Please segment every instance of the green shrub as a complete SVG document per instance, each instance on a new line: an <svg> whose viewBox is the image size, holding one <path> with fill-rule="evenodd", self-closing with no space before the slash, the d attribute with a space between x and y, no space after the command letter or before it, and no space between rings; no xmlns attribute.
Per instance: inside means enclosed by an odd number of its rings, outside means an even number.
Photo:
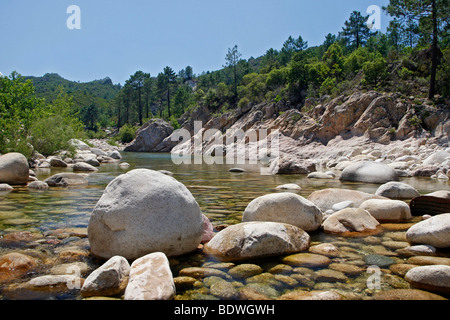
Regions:
<svg viewBox="0 0 450 320"><path fill-rule="evenodd" d="M330 78L326 78L324 82L322 84L319 91L320 95L324 95L331 94L336 86L337 85L337 81L336 78L332 78L328 77Z"/></svg>
<svg viewBox="0 0 450 320"><path fill-rule="evenodd" d="M414 72L405 67L402 67L398 72L399 77L403 80L409 80L413 78L414 74Z"/></svg>
<svg viewBox="0 0 450 320"><path fill-rule="evenodd" d="M364 77L365 83L371 85L375 86L377 85L385 79L387 75L387 64L386 60L382 57L379 57L374 60L365 62L363 66Z"/></svg>
<svg viewBox="0 0 450 320"><path fill-rule="evenodd" d="M170 118L170 123L175 130L180 128L180 125L178 121L173 114Z"/></svg>
<svg viewBox="0 0 450 320"><path fill-rule="evenodd" d="M245 97L241 99L240 100L238 103L238 107L241 108L245 107L246 106L250 103L250 100L246 97Z"/></svg>
<svg viewBox="0 0 450 320"><path fill-rule="evenodd" d="M133 126L129 124L125 124L119 131L119 140L123 143L128 143L134 140L136 135L136 130Z"/></svg>
<svg viewBox="0 0 450 320"><path fill-rule="evenodd" d="M74 130L70 125L66 124L63 117L59 115L55 115L47 118L42 118L33 123L30 130L30 142L36 151L46 156L53 155L60 151L65 151L74 152L75 150L73 146L68 141L76 136Z"/></svg>

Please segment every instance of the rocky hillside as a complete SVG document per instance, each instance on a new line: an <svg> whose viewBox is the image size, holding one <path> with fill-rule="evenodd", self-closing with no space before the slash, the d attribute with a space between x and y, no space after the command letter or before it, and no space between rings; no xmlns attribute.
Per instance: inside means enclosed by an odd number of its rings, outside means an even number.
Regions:
<svg viewBox="0 0 450 320"><path fill-rule="evenodd" d="M240 129L245 131L252 130L267 129L269 133L277 129L280 133L280 152L304 159L333 159L352 151L354 147L371 146L383 150L404 146L413 142L447 147L450 133L450 104L434 105L422 99L405 98L398 94L384 94L373 91L357 92L349 96L340 96L329 101L307 100L302 110L293 109L281 102L251 105L220 115L213 115L205 108L200 106L189 114L184 115L182 128L194 135L194 121L202 121L203 133L209 129L216 129L223 133L209 138L203 137L203 154L209 154L222 145L221 140L226 141L225 134L231 134ZM192 149L191 143L187 142L178 145L172 141L172 130L166 130L167 125L157 121L154 125L160 127L164 134L153 137L158 141L152 141L153 146L158 145L158 150L147 148L143 144L139 149L143 151L167 151L189 153ZM153 130L153 126L146 126ZM137 140L143 140L138 136Z"/></svg>

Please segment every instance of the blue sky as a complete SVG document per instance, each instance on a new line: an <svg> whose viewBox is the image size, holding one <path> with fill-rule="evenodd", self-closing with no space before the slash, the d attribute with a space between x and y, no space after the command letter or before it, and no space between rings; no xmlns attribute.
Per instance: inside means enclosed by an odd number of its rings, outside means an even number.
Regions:
<svg viewBox="0 0 450 320"><path fill-rule="evenodd" d="M137 70L148 72L154 77L166 66L170 66L177 72L188 65L192 66L196 74L222 68L228 48L238 45L243 58L262 56L269 48L280 49L287 38L302 36L310 46L321 45L328 33L338 34L352 11L357 10L364 14L370 5L386 6L389 0L167 0L161 1L143 0L0 0L0 71L6 76L15 70L24 75L42 76L46 73L54 72L69 80L85 82L110 77L114 83L122 83ZM77 5L81 10L81 30L69 30L65 24L70 15L65 12L70 5ZM385 32L389 18L382 12L381 31Z"/></svg>

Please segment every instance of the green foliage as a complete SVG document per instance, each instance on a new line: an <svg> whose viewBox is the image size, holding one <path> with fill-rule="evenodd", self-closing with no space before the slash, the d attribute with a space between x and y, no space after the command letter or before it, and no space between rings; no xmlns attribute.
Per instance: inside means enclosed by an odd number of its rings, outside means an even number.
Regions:
<svg viewBox="0 0 450 320"><path fill-rule="evenodd" d="M75 152L74 147L68 141L76 136L74 131L71 125L67 123L66 119L60 115L53 115L48 117L37 120L32 126L30 132L30 142L37 151L46 156L53 155L60 151L64 151Z"/></svg>
<svg viewBox="0 0 450 320"><path fill-rule="evenodd" d="M177 119L172 115L170 118L170 123L175 130L180 128L180 125Z"/></svg>
<svg viewBox="0 0 450 320"><path fill-rule="evenodd" d="M287 82L289 69L287 68L284 68L280 69L274 69L268 74L266 82L267 86L272 89L276 89L276 88L284 86Z"/></svg>
<svg viewBox="0 0 450 320"><path fill-rule="evenodd" d="M119 135L118 136L119 140L123 143L128 143L132 141L133 141L136 136L136 130L133 126L129 124L125 124L119 131Z"/></svg>
<svg viewBox="0 0 450 320"><path fill-rule="evenodd" d="M326 78L324 82L322 84L319 91L321 95L326 95L331 94L336 87L337 83L337 79L335 78Z"/></svg>
<svg viewBox="0 0 450 320"><path fill-rule="evenodd" d="M445 50L443 54L443 59L442 63L439 67L437 73L437 86L441 93L444 97L450 97L450 48L446 50Z"/></svg>
<svg viewBox="0 0 450 320"><path fill-rule="evenodd" d="M379 57L372 61L368 61L363 64L364 79L367 84L374 86L376 86L386 79L387 73L387 65L386 61L383 57Z"/></svg>
<svg viewBox="0 0 450 320"><path fill-rule="evenodd" d="M26 80L14 71L9 78L0 76L0 152L4 153L14 151L22 153L29 158L34 150L45 155L51 155L62 150L70 150L69 140L77 137L82 131L82 126L73 107L73 102L71 97L64 93L62 88L51 104L46 104L45 100L41 98L37 98L34 91L34 87L30 79Z"/></svg>

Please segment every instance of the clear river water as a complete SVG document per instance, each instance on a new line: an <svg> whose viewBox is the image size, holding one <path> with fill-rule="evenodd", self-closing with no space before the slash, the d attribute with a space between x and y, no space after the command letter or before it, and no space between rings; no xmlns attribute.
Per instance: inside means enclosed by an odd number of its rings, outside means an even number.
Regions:
<svg viewBox="0 0 450 320"><path fill-rule="evenodd" d="M123 157L122 162L128 162L130 167L123 169L117 163L101 165L98 172L88 175L89 185L81 188L51 188L46 191L31 191L26 188L17 188L12 192L0 195L0 237L12 232L23 231L39 232L43 234L62 228L87 228L91 212L109 182L117 176L133 169L142 168L171 171L176 179L188 187L199 204L203 212L211 221L214 226L229 225L241 222L242 215L249 202L258 197L269 193L286 192L275 189L280 185L290 183L298 184L301 188L297 193L307 198L313 191L328 188L345 188L374 193L379 186L370 184L354 183L344 183L336 179L329 180L309 179L302 175L261 175L258 166L220 164L216 165L202 164L174 165L169 154L131 153L122 153ZM328 276L321 274L312 276L303 268L284 267L280 257L268 258L262 260L241 262L261 265L265 277L261 276L253 281L243 279L230 281L237 290L250 285L253 291L274 299L287 292L294 290L336 290L356 299L370 297L374 292L367 287L367 280L370 275L367 271L368 264L365 260L367 255L389 257L397 263L406 262L407 258L397 254L394 242L405 242L404 235L410 223L406 223L404 227L386 228L383 233L367 238L347 238L316 232L311 235L312 244L327 242L335 244L342 253L332 262L349 264L360 267L363 271L358 274L344 273L345 279L332 274ZM198 251L188 255L171 259L174 277L184 268L193 266L214 267L225 271L234 265L222 265ZM211 293L211 276L208 281L201 279L189 289L177 291L177 299L220 299L225 297ZM402 178L402 182L410 184L423 194L439 190L450 190L450 184L445 181L439 181L428 178ZM388 267L384 267L381 290L409 288L409 284L401 277L390 271ZM37 179L42 180L56 173L70 169L35 169ZM58 295L63 299L79 299L77 292ZM15 250L24 249L5 247L0 244L0 255ZM228 169L239 166L247 170L242 173L231 173ZM92 268L101 262L94 260L88 260ZM75 236L64 240L64 242L76 241L80 238ZM45 269L28 277L45 274ZM284 272L278 273L273 270L274 265ZM3 296L0 291L0 299L8 299L8 294ZM10 285L0 283L0 290ZM310 282L301 280L309 275ZM27 277L16 280L20 282L27 280ZM392 246L383 246L390 241ZM13 295L15 299L22 296Z"/></svg>

